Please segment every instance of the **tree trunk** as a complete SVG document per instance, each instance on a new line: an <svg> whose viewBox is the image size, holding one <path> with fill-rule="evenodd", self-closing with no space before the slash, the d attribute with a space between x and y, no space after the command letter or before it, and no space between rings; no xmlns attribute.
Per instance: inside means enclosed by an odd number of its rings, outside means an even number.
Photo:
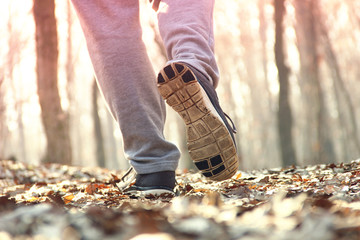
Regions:
<svg viewBox="0 0 360 240"><path fill-rule="evenodd" d="M2 139L2 141L0 141L0 158L3 157L4 157L5 147L6 149L6 143L5 139L7 139L7 131L6 120L5 116L6 106L4 102L4 94L3 87L4 87L3 83L5 78L4 75L5 72L1 66L0 68L0 139Z"/></svg>
<svg viewBox="0 0 360 240"><path fill-rule="evenodd" d="M269 73L267 65L269 60L267 46L267 33L268 25L266 17L265 8L267 0L258 0L259 18L259 34L261 42L261 60L263 71L264 78L263 79L266 94L264 97L264 99L266 95L265 111L269 112L266 117L266 121L261 124L265 124L268 130L263 132L265 135L262 136L263 139L266 139L264 149L264 156L278 158L278 151L274 151L274 141L275 143L278 141L278 137L277 132L272 130L276 123L276 118L275 111L276 107L270 89L268 74ZM273 164L266 161L265 165L266 164Z"/></svg>
<svg viewBox="0 0 360 240"><path fill-rule="evenodd" d="M335 161L333 146L329 133L330 134L326 108L324 100L324 94L320 82L318 56L318 39L316 28L316 24L317 20L315 14L316 4L317 0L295 0L294 4L296 12L296 34L300 60L300 78L302 93L304 100L304 106L306 114L305 141L304 159L306 164L315 163L326 163Z"/></svg>
<svg viewBox="0 0 360 240"><path fill-rule="evenodd" d="M15 107L17 124L18 128L17 133L18 131L18 136L17 157L21 159L21 161L26 162L27 158L26 153L27 153L26 148L25 134L23 118L23 91L22 85L20 80L20 84L15 84L14 72L17 64L19 64L21 57L21 51L23 47L22 44L19 32L15 31L13 28L13 20L10 13L7 25L8 38L8 42L9 50L7 56L7 64L8 76L11 88L15 102ZM11 13L11 8L9 10Z"/></svg>
<svg viewBox="0 0 360 240"><path fill-rule="evenodd" d="M266 47L267 43L267 39L266 34L268 27L267 22L265 16L265 0L259 0L258 4L259 14L259 34L261 42L261 54L262 62L261 60L263 70L265 87L267 95L268 100L268 104L266 105L271 109L269 110L273 110L273 104L271 100L271 95L268 76L268 68L267 66L268 62L267 49Z"/></svg>
<svg viewBox="0 0 360 240"><path fill-rule="evenodd" d="M77 87L75 81L75 74L74 69L76 65L76 61L78 56L74 55L79 53L73 48L73 33L72 33L74 22L74 15L71 4L71 1L67 1L66 4L67 35L66 44L66 60L65 64L66 80L66 89L67 97L69 104L68 112L69 120L69 131L72 147L73 164L84 165L83 161L87 161L82 155L84 142L83 141L82 130L81 126L80 119L82 115L79 106L79 104L76 98L77 92Z"/></svg>
<svg viewBox="0 0 360 240"><path fill-rule="evenodd" d="M350 15L351 15L350 18L353 18L359 28L360 26L360 14L358 10L360 5L358 1L351 0L347 0L345 1L348 7Z"/></svg>
<svg viewBox="0 0 360 240"><path fill-rule="evenodd" d="M93 110L94 130L95 134L96 154L96 158L98 166L104 168L105 166L105 154L103 137L100 118L98 112L98 102L97 104L98 96L98 88L95 78L93 83L92 90L92 102Z"/></svg>
<svg viewBox="0 0 360 240"><path fill-rule="evenodd" d="M284 31L283 26L283 20L285 12L284 0L274 0L275 6L275 44L274 48L275 54L275 58L278 71L279 89L279 98L278 121L278 128L280 141L281 155L283 166L296 165L296 157L294 148L293 144L292 129L293 124L292 121L292 117L291 108L289 102L289 69L285 63L285 58L283 38Z"/></svg>
<svg viewBox="0 0 360 240"><path fill-rule="evenodd" d="M37 82L39 101L41 109L41 116L47 141L47 147L45 156L43 161L48 162L54 162L64 164L71 164L72 160L71 151L71 146L69 134L69 129L68 116L62 109L57 83L58 83L58 49L57 30L55 14L55 5L54 0L34 0L33 12L36 28L36 48L37 60L36 64Z"/></svg>
<svg viewBox="0 0 360 240"><path fill-rule="evenodd" d="M359 155L360 153L360 140L358 136L358 125L356 119L356 110L352 101L351 96L345 85L342 75L333 46L328 34L328 31L324 23L323 16L322 12L320 12L320 8L316 8L319 12L318 23L322 45L324 49L325 53L326 61L329 67L333 81L334 89L337 102L340 121L341 127L345 133L346 139L344 139L344 144L346 148L344 151L346 153L354 153L350 156L346 156L346 159L350 159ZM352 149L349 145L353 145Z"/></svg>
<svg viewBox="0 0 360 240"><path fill-rule="evenodd" d="M248 143L251 151L252 151L255 159L262 159L265 154L268 140L271 122L270 116L271 111L269 103L271 102L270 95L264 94L264 92L269 93L266 82L261 81L257 74L258 60L254 54L257 50L255 44L256 40L251 30L251 26L249 20L251 18L249 12L250 8L244 8L239 10L239 16L243 16L244 18L240 25L240 45L244 48L242 57L246 70L246 82L250 89L251 111L253 118L251 122L251 126L253 130L253 135L255 139L259 139L259 141L251 141ZM256 161L255 162L254 168L259 168L263 163ZM231 88L231 82L225 85L229 88ZM265 73L268 69L263 65ZM263 54L264 58L266 55L266 50ZM263 79L267 82L267 78ZM232 108L236 108L234 104ZM263 35L264 40L265 36Z"/></svg>
<svg viewBox="0 0 360 240"><path fill-rule="evenodd" d="M66 12L67 10L67 38L66 43L67 47L66 52L66 63L65 67L67 83L67 96L69 101L69 105L71 106L74 104L72 104L74 100L74 95L72 90L74 89L74 64L72 39L73 39L72 31L73 21L73 17L71 7L71 2L67 0Z"/></svg>

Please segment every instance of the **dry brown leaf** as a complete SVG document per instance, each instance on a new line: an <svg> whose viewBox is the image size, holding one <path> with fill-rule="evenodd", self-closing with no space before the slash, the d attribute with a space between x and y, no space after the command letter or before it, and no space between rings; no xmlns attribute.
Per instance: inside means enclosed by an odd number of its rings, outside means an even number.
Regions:
<svg viewBox="0 0 360 240"><path fill-rule="evenodd" d="M67 194L69 195L65 195L63 198L65 204L69 204L74 198L75 196L72 194Z"/></svg>

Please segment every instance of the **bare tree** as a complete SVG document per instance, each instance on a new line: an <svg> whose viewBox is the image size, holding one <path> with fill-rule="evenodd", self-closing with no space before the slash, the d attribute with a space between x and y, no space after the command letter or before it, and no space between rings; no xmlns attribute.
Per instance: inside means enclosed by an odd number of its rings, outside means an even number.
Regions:
<svg viewBox="0 0 360 240"><path fill-rule="evenodd" d="M293 123L291 109L289 101L289 95L290 91L289 86L289 73L290 71L288 67L285 63L285 57L283 36L284 34L283 22L285 11L284 0L274 0L274 4L275 10L274 14L275 20L275 44L274 48L276 65L278 70L279 90L278 128L280 140L281 155L283 166L292 165L296 164L296 159L295 150L293 144L293 140L292 131Z"/></svg>
<svg viewBox="0 0 360 240"><path fill-rule="evenodd" d="M259 34L261 42L261 60L263 70L265 87L269 102L268 105L269 108L272 108L271 96L269 84L268 73L268 69L267 65L268 63L268 57L266 45L267 45L267 37L266 33L268 28L268 26L265 15L265 1L267 0L258 0L259 18Z"/></svg>
<svg viewBox="0 0 360 240"><path fill-rule="evenodd" d="M41 110L41 115L47 141L47 145L46 154L43 161L48 162L55 162L65 164L71 164L72 160L71 151L71 146L69 134L69 123L67 113L62 109L60 97L57 84L58 82L58 50L57 27L55 13L55 4L54 0L34 0L33 12L36 28L36 53L37 59L36 66L38 93Z"/></svg>
<svg viewBox="0 0 360 240"><path fill-rule="evenodd" d="M9 9L9 17L7 23L8 48L9 48L7 55L7 65L6 63L7 71L7 76L12 94L15 101L16 121L17 121L18 145L16 146L17 150L17 157L23 161L27 161L25 133L23 117L23 109L24 97L22 84L21 83L21 78L18 84L15 82L14 73L18 64L20 63L22 50L26 44L27 41L22 40L21 32L13 28L13 23L14 19L12 15L12 5L10 2Z"/></svg>
<svg viewBox="0 0 360 240"><path fill-rule="evenodd" d="M69 100L69 102L72 102L73 97L71 93L71 90L74 84L74 60L73 53L74 51L72 42L73 40L72 28L73 24L73 15L70 1L67 1L66 9L67 15L67 49L66 56L67 54L66 60L66 64L65 68L66 68L67 88L67 92Z"/></svg>
<svg viewBox="0 0 360 240"><path fill-rule="evenodd" d="M331 139L329 135L330 134L326 108L324 100L324 93L321 84L319 72L318 49L318 36L316 28L317 19L315 13L317 0L295 0L294 3L296 15L296 31L297 43L300 59L300 85L302 92L304 107L306 118L306 125L303 132L305 133L304 144L306 146L303 150L305 155L305 162L310 163L325 163L335 161L333 146Z"/></svg>
<svg viewBox="0 0 360 240"><path fill-rule="evenodd" d="M82 116L82 113L76 98L78 95L77 88L75 80L75 69L79 56L78 52L78 48L74 48L73 43L74 40L73 31L74 22L75 18L71 3L71 1L66 1L66 13L67 27L66 50L65 72L66 74L66 89L67 97L69 104L68 112L69 120L69 129L72 142L72 154L73 158L77 160L77 164L81 164L83 159L82 154L84 142L83 141L82 130L80 120Z"/></svg>
<svg viewBox="0 0 360 240"><path fill-rule="evenodd" d="M340 122L341 127L345 136L342 141L343 145L343 151L345 154L344 159L350 159L360 154L360 140L358 134L358 124L356 120L356 109L351 98L351 94L346 87L342 72L338 63L337 57L334 50L332 42L329 36L328 31L323 18L324 15L321 11L320 7L316 4L314 8L317 12L317 21L320 34L321 41L325 54L325 58L331 74L333 80L333 84L334 94L336 98L337 106L339 114ZM348 155L353 152L352 156ZM352 144L353 148L350 148Z"/></svg>
<svg viewBox="0 0 360 240"><path fill-rule="evenodd" d="M0 157L4 157L5 143L7 141L3 141L7 138L7 133L6 120L5 115L6 105L4 101L4 84L5 74L4 68L0 67L0 139L4 139L1 141L0 142Z"/></svg>
<svg viewBox="0 0 360 240"><path fill-rule="evenodd" d="M251 112L253 116L253 121L251 121L254 130L253 130L255 137L262 143L258 145L257 141L252 141L249 145L252 149L255 158L259 159L266 154L267 148L269 142L270 132L269 126L271 125L271 99L267 82L268 81L266 77L260 78L257 70L258 64L258 58L262 58L264 74L267 75L267 70L266 63L267 57L266 48L263 49L261 57L253 53L257 51L256 38L252 30L249 19L251 18L248 8L240 8L239 16L244 18L240 23L240 43L243 48L242 55L243 62L246 69L246 83L249 87L250 91ZM260 35L263 40L262 42L265 46L265 29L261 29ZM257 167L262 164L257 161ZM265 92L267 94L261 94Z"/></svg>
<svg viewBox="0 0 360 240"><path fill-rule="evenodd" d="M357 23L358 27L360 27L360 14L358 10L360 6L359 2L357 1L350 0L346 0L345 2L348 6L349 12L351 12L351 16L349 17L353 18L356 23Z"/></svg>
<svg viewBox="0 0 360 240"><path fill-rule="evenodd" d="M273 128L276 124L276 116L275 112L276 107L270 89L268 74L269 73L268 68L269 57L268 55L267 44L268 40L267 35L268 27L269 29L268 22L266 16L265 10L268 0L258 0L259 18L259 33L261 44L261 55L260 53L263 72L263 87L266 93L263 97L266 100L264 104L266 108L263 110L269 113L266 116L265 120L262 124L266 126L267 130L263 130L263 135L265 146L263 146L264 150L264 156L272 156L273 158L277 158L277 151L274 151L274 143L278 142L278 135L274 132Z"/></svg>

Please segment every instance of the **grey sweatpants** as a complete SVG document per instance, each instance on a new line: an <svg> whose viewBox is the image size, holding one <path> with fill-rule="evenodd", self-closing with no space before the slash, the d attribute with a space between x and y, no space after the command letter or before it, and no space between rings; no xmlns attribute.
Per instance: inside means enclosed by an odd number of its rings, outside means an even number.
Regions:
<svg viewBox="0 0 360 240"><path fill-rule="evenodd" d="M156 81L156 77L142 40L142 31L139 19L139 0L72 0L81 24L86 39L87 45L99 86L112 113L120 127L124 143L124 150L131 164L139 174L143 174L164 171L172 171L176 169L180 155L176 146L164 139L163 130L165 119L165 105L158 92ZM209 76L215 87L218 80L218 71L213 52L214 39L213 35L212 16L214 0L163 0L158 13L158 20L160 33L167 51L169 62L178 61L188 63Z"/></svg>

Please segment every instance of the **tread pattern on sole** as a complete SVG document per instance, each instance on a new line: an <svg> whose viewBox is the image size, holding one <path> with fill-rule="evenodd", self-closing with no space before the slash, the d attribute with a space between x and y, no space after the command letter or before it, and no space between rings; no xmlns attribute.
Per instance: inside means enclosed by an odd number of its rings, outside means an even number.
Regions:
<svg viewBox="0 0 360 240"><path fill-rule="evenodd" d="M224 180L230 178L237 172L238 166L238 159L235 145L224 123L213 107L205 92L200 85L191 69L184 64L178 63L171 63L164 68L158 75L158 84L159 92L166 101L182 118L186 125L187 144L190 155L195 165L201 172L204 176L214 180Z"/></svg>

